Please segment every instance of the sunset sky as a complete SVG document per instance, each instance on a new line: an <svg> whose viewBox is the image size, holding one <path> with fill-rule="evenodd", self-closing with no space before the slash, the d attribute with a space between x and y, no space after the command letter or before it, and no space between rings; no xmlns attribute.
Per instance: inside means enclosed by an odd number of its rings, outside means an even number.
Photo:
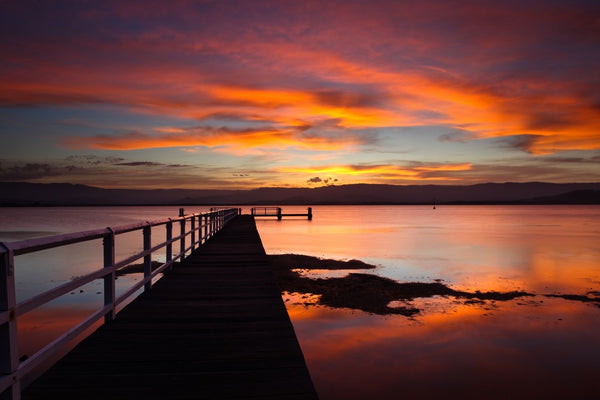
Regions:
<svg viewBox="0 0 600 400"><path fill-rule="evenodd" d="M485 182L600 182L600 1L326 1L56 1L0 0L0 181L65 182L112 188L251 188L267 186L311 187L357 183L422 184L471 184Z"/></svg>

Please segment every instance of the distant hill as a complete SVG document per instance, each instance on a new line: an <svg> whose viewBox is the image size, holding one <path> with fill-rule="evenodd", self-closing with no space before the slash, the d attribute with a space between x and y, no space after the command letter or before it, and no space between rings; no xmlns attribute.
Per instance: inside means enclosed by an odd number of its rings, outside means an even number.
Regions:
<svg viewBox="0 0 600 400"><path fill-rule="evenodd" d="M443 204L600 204L600 183L585 183L559 184L538 182L524 183L490 183L464 186L456 185L383 185L361 184L317 187L319 188L263 188L248 190L215 190L181 189L144 190L124 189L105 189L83 185L63 184L42 184L18 182L0 182L0 205L5 206L102 205L192 205L275 204L280 205L297 204L301 205L320 204L430 204L434 202Z"/></svg>
<svg viewBox="0 0 600 400"><path fill-rule="evenodd" d="M537 202L547 204L600 204L600 190L577 190L554 196L546 197L542 197L534 198L531 202Z"/></svg>

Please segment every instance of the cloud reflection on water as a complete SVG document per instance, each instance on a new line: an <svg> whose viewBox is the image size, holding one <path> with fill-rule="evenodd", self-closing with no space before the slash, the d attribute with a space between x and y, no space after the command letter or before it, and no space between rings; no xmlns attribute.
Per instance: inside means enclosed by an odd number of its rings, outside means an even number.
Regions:
<svg viewBox="0 0 600 400"><path fill-rule="evenodd" d="M391 207L387 206L335 207L313 207L314 221L258 222L259 231L268 254L296 253L336 259L358 259L378 266L368 272L403 282L429 282L439 279L453 289L473 292L522 290L536 295L502 302L487 300L479 303L448 297L417 298L395 304L418 308L421 312L411 317L399 315L374 315L346 308L336 309L316 304L316 298L288 295L286 304L318 392L322 399L473 398L497 399L518 398L587 398L596 396L600 389L597 377L597 361L600 357L600 338L597 334L600 318L598 302L586 302L547 297L552 294L594 295L600 288L600 255L597 226L600 216L598 207L442 206L433 212L430 207L418 206ZM306 276L314 278L331 276L330 272L311 271Z"/></svg>
<svg viewBox="0 0 600 400"><path fill-rule="evenodd" d="M400 316L380 316L344 309L333 309L321 306L305 306L286 303L318 392L323 399L400 398L573 398L594 393L600 388L595 372L596 362L600 354L600 339L595 332L600 323L600 313L597 308L580 303L536 298L525 302L518 300L500 303L466 304L445 299L446 305L436 310L426 310L413 319Z"/></svg>

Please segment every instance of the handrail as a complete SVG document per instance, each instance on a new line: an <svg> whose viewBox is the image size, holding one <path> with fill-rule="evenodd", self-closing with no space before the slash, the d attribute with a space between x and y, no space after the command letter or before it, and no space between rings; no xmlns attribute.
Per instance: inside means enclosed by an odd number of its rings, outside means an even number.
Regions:
<svg viewBox="0 0 600 400"><path fill-rule="evenodd" d="M115 318L116 308L140 289L149 290L155 277L171 268L176 260L183 260L186 254L204 243L242 211L236 208L225 209L219 208L211 212L185 215L153 221L45 237L6 243L0 241L0 398L20 399L21 381L24 376L35 369L39 369L45 361L61 352L67 344L99 320L104 319L106 323ZM14 275L15 256L92 240L103 238L103 267L20 302L16 302L16 291ZM20 316L84 285L97 279L104 279L104 305L83 321L21 363L18 353L17 321ZM115 261L115 239L119 234L141 230L144 237L144 246L143 250L122 260ZM144 271L144 278L133 285L117 298L115 295L116 271L139 259L143 259ZM152 227L166 226L166 240L156 245L151 245ZM156 268L152 270L152 254L166 246L166 261ZM179 222L179 234L173 237L173 226ZM173 243L180 242L179 251L173 254ZM186 246L186 238L190 239ZM190 222L189 229L185 226Z"/></svg>

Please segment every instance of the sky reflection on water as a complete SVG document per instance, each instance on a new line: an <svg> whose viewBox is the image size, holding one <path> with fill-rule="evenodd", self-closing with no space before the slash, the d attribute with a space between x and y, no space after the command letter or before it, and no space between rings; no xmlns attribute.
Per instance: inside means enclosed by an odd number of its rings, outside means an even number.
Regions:
<svg viewBox="0 0 600 400"><path fill-rule="evenodd" d="M600 389L596 374L600 350L600 309L597 303L586 303L545 296L554 293L583 295L600 289L600 250L597 245L600 234L600 207L516 207L512 206L440 207L434 211L427 207L374 207L315 207L313 221L258 222L259 232L268 253L301 253L325 258L358 259L378 265L378 269L365 271L400 281L432 282L436 278L456 290L504 291L523 290L537 295L508 301L473 302L447 297L418 298L407 304L422 310L413 317L394 315L381 316L350 309L335 309L315 304L319 298L286 294L286 304L321 399L472 398L582 398L597 394ZM314 278L340 276L340 271L311 270L304 274Z"/></svg>
<svg viewBox="0 0 600 400"><path fill-rule="evenodd" d="M415 317L371 315L357 310L335 309L316 304L318 297L288 295L286 304L321 399L406 398L576 398L600 391L596 368L600 353L600 309L597 304L547 297L555 293L584 295L592 291L600 292L600 206L559 206L530 207L500 206L441 206L435 211L426 206L314 206L314 221L299 218L258 220L257 225L267 254L295 253L335 259L358 259L379 266L375 269L358 271L406 282L431 282L438 279L453 289L471 291L525 291L536 295L508 301L471 302L450 297L417 298L408 304L421 310ZM40 232L70 232L176 216L174 207L85 207L42 209L0 209L0 240L22 240L27 234L42 236ZM97 267L102 247L97 244L88 244L18 257L16 271L18 296L22 300ZM21 354L30 354L89 313L101 300L101 287L92 282L84 292L65 295L43 310L26 314L19 322ZM126 256L141 248L141 237L125 237L117 245L118 258ZM339 276L340 271L311 271L308 276ZM117 279L118 286L126 287L137 277L129 276ZM304 212L306 207L284 207L285 212ZM153 235L153 244L163 239L160 233ZM187 211L205 211L201 207Z"/></svg>
<svg viewBox="0 0 600 400"><path fill-rule="evenodd" d="M600 339L596 333L600 322L600 310L592 306L561 300L544 300L543 306L537 298L533 300L464 305L445 299L414 318L370 315L363 312L286 303L317 390L322 399L459 398L576 398L580 395L596 393L600 388L597 378L597 361L600 356Z"/></svg>
<svg viewBox="0 0 600 400"><path fill-rule="evenodd" d="M314 220L310 222L298 219L281 221L259 220L257 224L267 254L296 253L335 259L358 259L380 266L373 273L400 281L414 281L427 282L440 278L455 289L474 290L522 290L540 292L591 290L600 286L600 249L597 245L600 234L600 207L596 206L442 206L434 210L426 206L314 206Z"/></svg>

